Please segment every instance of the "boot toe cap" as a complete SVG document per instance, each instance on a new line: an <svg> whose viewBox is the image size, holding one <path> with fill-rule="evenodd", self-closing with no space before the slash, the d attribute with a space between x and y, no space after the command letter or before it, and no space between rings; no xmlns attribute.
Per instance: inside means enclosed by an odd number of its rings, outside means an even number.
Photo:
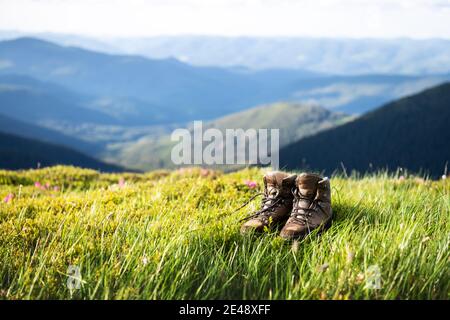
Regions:
<svg viewBox="0 0 450 320"><path fill-rule="evenodd" d="M264 225L263 221L255 219L253 219L244 223L241 227L241 233L244 234L252 232L262 232L264 229L265 223Z"/></svg>
<svg viewBox="0 0 450 320"><path fill-rule="evenodd" d="M283 239L287 240L296 239L300 237L303 237L306 233L306 227L301 225L295 224L290 224L292 225L287 225L281 230L280 235Z"/></svg>

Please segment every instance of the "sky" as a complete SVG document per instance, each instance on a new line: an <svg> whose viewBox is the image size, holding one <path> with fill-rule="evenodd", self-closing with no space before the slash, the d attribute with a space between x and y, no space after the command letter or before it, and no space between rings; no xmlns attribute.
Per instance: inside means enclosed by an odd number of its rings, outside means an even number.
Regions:
<svg viewBox="0 0 450 320"><path fill-rule="evenodd" d="M422 39L427 38L443 38L450 39L450 0L0 0L0 30L7 31L66 33L97 37L140 37L164 35L183 35L266 36L343 37L352 38L390 38L405 37Z"/></svg>

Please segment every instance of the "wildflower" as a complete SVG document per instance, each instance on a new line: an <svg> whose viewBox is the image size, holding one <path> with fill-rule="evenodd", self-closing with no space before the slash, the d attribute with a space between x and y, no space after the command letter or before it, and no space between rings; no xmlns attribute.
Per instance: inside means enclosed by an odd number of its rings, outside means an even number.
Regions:
<svg viewBox="0 0 450 320"><path fill-rule="evenodd" d="M406 178L402 175L397 179L400 181L404 181L405 179Z"/></svg>
<svg viewBox="0 0 450 320"><path fill-rule="evenodd" d="M144 266L148 264L148 260L147 257L143 257L142 259L142 263Z"/></svg>
<svg viewBox="0 0 450 320"><path fill-rule="evenodd" d="M181 168L177 171L181 174L186 175L192 174L194 171L195 170L191 167L182 167L184 168Z"/></svg>
<svg viewBox="0 0 450 320"><path fill-rule="evenodd" d="M400 243L399 246L399 250L402 251L407 248L408 244L408 241L404 241Z"/></svg>
<svg viewBox="0 0 450 320"><path fill-rule="evenodd" d="M329 268L329 264L327 263L325 263L319 267L319 272L323 272L327 270Z"/></svg>
<svg viewBox="0 0 450 320"><path fill-rule="evenodd" d="M203 169L203 167L200 171L200 175L203 177L207 177L210 173L211 172L207 169Z"/></svg>
<svg viewBox="0 0 450 320"><path fill-rule="evenodd" d="M57 186L54 186L53 189L53 190L57 192L61 189Z"/></svg>
<svg viewBox="0 0 450 320"><path fill-rule="evenodd" d="M118 182L119 189L120 188L126 187L125 186L125 179L122 177L121 177Z"/></svg>
<svg viewBox="0 0 450 320"><path fill-rule="evenodd" d="M185 167L178 169L178 172L181 174L185 174L190 172L190 168L183 168Z"/></svg>
<svg viewBox="0 0 450 320"><path fill-rule="evenodd" d="M361 272L356 276L356 283L359 284L363 282L365 278L365 274Z"/></svg>
<svg viewBox="0 0 450 320"><path fill-rule="evenodd" d="M253 189L257 187L258 186L257 182L249 180L246 180L245 183L248 187L248 188Z"/></svg>
<svg viewBox="0 0 450 320"><path fill-rule="evenodd" d="M51 186L49 182L45 183L45 185L44 185L37 181L37 182L34 183L34 186L39 189L44 190L48 190Z"/></svg>
<svg viewBox="0 0 450 320"><path fill-rule="evenodd" d="M14 197L14 194L10 193L4 198L3 202L4 200L4 203L8 203L11 202Z"/></svg>
<svg viewBox="0 0 450 320"><path fill-rule="evenodd" d="M443 176L442 174L442 180L448 179L446 178L448 177L444 174Z"/></svg>

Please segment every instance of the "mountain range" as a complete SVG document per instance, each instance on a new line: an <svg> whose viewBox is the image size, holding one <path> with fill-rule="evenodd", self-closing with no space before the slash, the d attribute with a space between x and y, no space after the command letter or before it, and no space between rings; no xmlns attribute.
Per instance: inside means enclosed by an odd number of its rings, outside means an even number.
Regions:
<svg viewBox="0 0 450 320"><path fill-rule="evenodd" d="M153 58L174 57L195 65L210 65L226 67L235 66L243 66L255 69L281 68L292 69L298 68L320 73L346 75L360 75L377 73L386 74L401 74L405 75L424 74L450 73L450 41L445 39L430 39L424 40L402 39L344 39L285 37L231 37L209 36L161 36L146 38L121 38L105 41L108 45L128 54L138 54Z"/></svg>
<svg viewBox="0 0 450 320"><path fill-rule="evenodd" d="M153 60L137 56L109 55L72 47L64 47L40 40L29 38L0 42L0 60L3 66L0 73L17 74L26 75L42 81L52 82L66 87L73 91L106 99L126 98L131 97L135 99L142 100L151 105L147 108L159 112L158 108L173 116L169 119L173 122L202 115L206 118L228 113L231 108L241 108L252 105L259 99L267 99L267 94L261 88L257 81L246 75L219 68L201 68L188 65L173 59ZM154 122L151 116L147 114L147 123Z"/></svg>
<svg viewBox="0 0 450 320"><path fill-rule="evenodd" d="M108 37L96 38L70 34L40 33L28 33L13 31L2 31L0 35L0 39L10 39L28 36L35 37L67 46L74 46L111 54L141 55L153 59L175 58L181 61L198 66L243 67L254 69L302 69L317 73L348 75L365 75L374 73L411 75L424 74L450 73L450 41L446 39L409 39L405 38L389 39L314 38L304 37L234 37L191 35L144 37Z"/></svg>
<svg viewBox="0 0 450 320"><path fill-rule="evenodd" d="M382 169L393 171L399 168L406 169L413 172L420 172L434 176L439 176L446 173L450 158L450 83L446 83L385 105L356 119L341 126L321 132L316 135L302 139L280 150L280 165L285 168L292 169L308 168L328 173L345 168L346 173L353 171L366 172Z"/></svg>
<svg viewBox="0 0 450 320"><path fill-rule="evenodd" d="M295 69L291 70L283 69L254 70L246 68L238 68L200 67L187 64L172 58L160 60L146 58L139 56L106 54L73 47L67 47L34 38L21 38L0 42L0 74L18 74L27 76L43 82L52 83L87 97L81 98L82 106L106 113L129 124L147 125L161 123L186 122L200 119L209 120L259 105L280 101L297 102L315 102L327 108L348 113L360 114L391 100L443 82L450 79L450 74L415 75L375 74L351 76L344 75L338 76Z"/></svg>
<svg viewBox="0 0 450 320"><path fill-rule="evenodd" d="M21 164L29 168L39 162L45 164L60 163L90 165L107 170L121 170L122 167L110 167L96 158L130 168L143 170L171 166L170 157L171 146L170 133L174 128L189 128L192 120L203 120L206 127L222 129L229 128L280 128L281 162L288 168L306 167L328 171L343 167L352 170L364 171L368 168L394 168L401 166L417 171L422 169L434 175L442 169L446 154L442 153L443 159L432 156L439 147L445 148L439 135L447 137L449 129L441 123L448 120L445 108L447 84L416 96L402 98L450 80L450 75L443 73L414 75L396 74L337 75L298 69L270 69L256 70L245 67L201 67L185 63L175 59L151 59L140 56L107 54L79 48L63 46L34 38L20 38L0 43L0 128L2 139L10 155L4 164L9 166L22 155L27 161ZM426 154L417 150L419 143L426 146ZM19 146L27 149L26 153L20 154ZM402 150L403 153L395 155L392 150ZM26 147L33 144L42 148ZM399 104L404 107L398 108L391 107Z"/></svg>

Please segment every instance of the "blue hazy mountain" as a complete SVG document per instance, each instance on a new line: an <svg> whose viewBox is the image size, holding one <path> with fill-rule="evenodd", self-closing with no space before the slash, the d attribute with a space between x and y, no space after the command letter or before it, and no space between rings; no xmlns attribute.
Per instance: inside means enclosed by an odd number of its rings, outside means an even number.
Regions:
<svg viewBox="0 0 450 320"><path fill-rule="evenodd" d="M0 131L10 134L26 138L39 140L45 142L55 144L68 146L73 149L88 154L96 154L100 152L102 148L102 146L98 144L88 142L50 129L21 121L0 114Z"/></svg>
<svg viewBox="0 0 450 320"><path fill-rule="evenodd" d="M404 74L409 75L450 73L450 39L410 39L406 38L386 39L317 38L305 37L233 37L194 35L142 37L109 37L99 38L59 33L27 33L15 31L0 31L0 39L10 39L27 36L40 38L63 45L69 45L112 54L128 54L145 56L154 59L175 58L193 65L229 67L241 66L253 69L305 69L313 72L346 75L357 75L377 73L386 74Z"/></svg>
<svg viewBox="0 0 450 320"><path fill-rule="evenodd" d="M123 171L123 168L100 161L64 146L57 145L4 133L0 131L0 168L5 169L22 169L35 168L38 166L43 167L61 164L66 165L71 165L108 172L114 172Z"/></svg>
<svg viewBox="0 0 450 320"><path fill-rule="evenodd" d="M329 173L344 166L348 172L355 170L363 172L381 169L395 170L400 167L415 172L429 173L434 176L439 176L444 173L450 162L450 83L445 83L417 94L394 101L364 115L351 122L300 140L281 149L280 154L280 166L291 169L298 168L315 169Z"/></svg>
<svg viewBox="0 0 450 320"><path fill-rule="evenodd" d="M14 118L32 123L38 124L48 121L61 121L74 124L92 123L114 125L139 125L169 122L173 119L170 108L157 107L139 99L126 97L94 96L73 91L55 83L37 80L28 76L13 74L0 74L0 112Z"/></svg>
<svg viewBox="0 0 450 320"><path fill-rule="evenodd" d="M232 107L237 108L252 105L259 100L265 100L267 96L273 95L263 91L257 81L250 79L245 75L232 72L218 68L199 68L190 66L173 59L153 60L137 56L124 56L103 54L72 47L63 47L44 41L28 38L23 38L0 43L0 60L3 66L0 71L4 73L14 73L28 75L40 80L54 82L78 92L97 96L118 97L131 97L168 108L176 107L177 114L172 112L173 117L190 115L197 117L203 114L208 117L218 114L222 114Z"/></svg>
<svg viewBox="0 0 450 320"><path fill-rule="evenodd" d="M111 117L101 112L82 107L76 104L76 101L71 94L66 95L64 91L53 91L52 88L45 88L42 86L33 86L29 80L27 85L18 85L18 78L11 82L11 77L7 76L8 80L0 78L0 113L19 120L36 124L48 121L83 122L104 124L117 122Z"/></svg>
<svg viewBox="0 0 450 320"><path fill-rule="evenodd" d="M297 99L308 102L313 102L332 110L340 111L351 114L362 114L393 100L419 92L450 80L450 75L411 76L374 74L370 75L344 76L332 76L321 78L312 78L307 81L298 81L292 85L297 88L292 95Z"/></svg>
<svg viewBox="0 0 450 320"><path fill-rule="evenodd" d="M290 69L295 68L306 69L313 72L346 75L357 75L377 73L386 74L404 74L408 75L423 74L437 74L450 72L450 40L444 39L432 39L420 40L403 38L391 39L304 38L300 37L232 37L210 36L163 36L144 38L127 38L105 39L101 42L79 37L41 35L50 39L80 46L88 47L94 50L105 50L109 52L135 54L161 59L169 57L174 57L195 65L203 66L208 65L227 67L238 65L255 69L286 68Z"/></svg>
<svg viewBox="0 0 450 320"><path fill-rule="evenodd" d="M449 79L449 75L406 76L386 75L332 76L299 70L289 70L281 69L256 71L245 68L196 67L171 58L158 60L135 56L105 54L73 47L66 47L33 38L22 38L0 42L0 74L16 73L29 76L42 81L54 83L67 88L74 92L91 97L83 106L109 115L119 121L140 124L174 122L184 122L196 119L212 119L243 110L257 105L279 101L298 102L314 102L330 109L351 113L362 113L390 100L430 87Z"/></svg>

